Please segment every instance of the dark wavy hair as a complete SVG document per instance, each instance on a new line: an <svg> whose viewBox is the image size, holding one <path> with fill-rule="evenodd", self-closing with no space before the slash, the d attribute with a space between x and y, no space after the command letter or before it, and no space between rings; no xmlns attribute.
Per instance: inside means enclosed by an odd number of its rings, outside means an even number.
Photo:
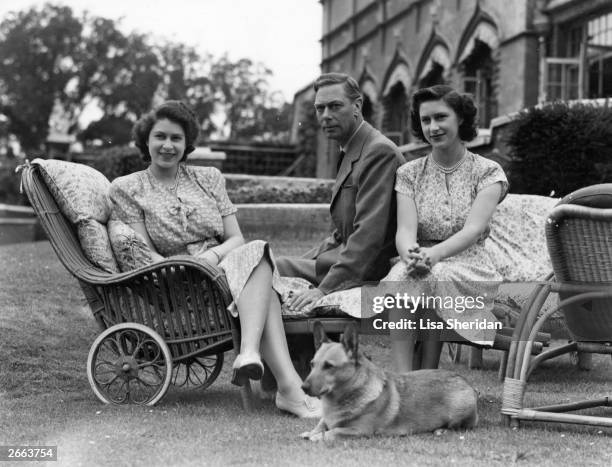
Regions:
<svg viewBox="0 0 612 467"><path fill-rule="evenodd" d="M187 105L180 101L176 100L168 100L139 119L135 124L132 130L132 135L136 146L140 151L143 160L149 162L151 158L147 144L150 132L157 121L167 119L181 126L185 134L186 146L181 162L187 158L187 155L195 150L194 144L199 134L199 126L196 115Z"/></svg>
<svg viewBox="0 0 612 467"><path fill-rule="evenodd" d="M412 98L410 116L411 120L412 132L415 136L425 142L426 140L421 127L420 114L420 105L425 102L441 100L447 104L457 115L461 121L458 130L458 135L461 140L467 142L472 140L478 135L476 118L477 110L471 95L466 93L460 93L451 87L446 85L436 85L431 87L419 89L413 94Z"/></svg>
<svg viewBox="0 0 612 467"><path fill-rule="evenodd" d="M315 93L322 87L337 84L343 84L343 87L346 97L353 101L359 98L363 98L358 84L354 78L344 73L327 73L319 76L315 81L313 86Z"/></svg>

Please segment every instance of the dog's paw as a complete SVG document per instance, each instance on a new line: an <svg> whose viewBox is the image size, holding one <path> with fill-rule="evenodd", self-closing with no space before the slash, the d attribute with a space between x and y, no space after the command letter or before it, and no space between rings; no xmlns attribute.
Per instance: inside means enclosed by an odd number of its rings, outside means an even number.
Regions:
<svg viewBox="0 0 612 467"><path fill-rule="evenodd" d="M323 432L319 432L313 433L309 436L309 440L314 442L317 441L323 441L327 440L327 437L325 436L325 432L321 431Z"/></svg>

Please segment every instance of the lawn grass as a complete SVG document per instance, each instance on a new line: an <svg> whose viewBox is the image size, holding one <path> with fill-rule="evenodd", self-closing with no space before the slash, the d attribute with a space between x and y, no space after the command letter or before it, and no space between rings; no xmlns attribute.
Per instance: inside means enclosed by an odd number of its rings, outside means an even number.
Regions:
<svg viewBox="0 0 612 467"><path fill-rule="evenodd" d="M228 362L216 382L204 392L172 388L155 408L106 406L99 402L89 387L85 367L89 347L99 331L74 279L64 270L47 242L0 246L0 344L0 444L58 445L59 465L446 465L598 465L610 466L612 457L612 430L581 426L526 423L518 431L502 427L500 413L502 386L497 380L497 351L485 351L485 370L467 370L465 362L454 366L445 355L441 366L460 372L479 392L480 425L473 431L449 432L441 436L427 434L401 438L354 439L327 445L299 440L297 434L313 427L315 422L299 420L278 412L271 402L263 402L252 414L242 412L239 390L230 384ZM527 397L529 403L541 404L609 394L612 377L612 359L595 355L595 368L589 372L578 371L565 356L545 364L534 373ZM390 367L388 341L381 336L364 336L361 345L381 366ZM308 247L288 240L272 243L277 254L296 254ZM228 352L226 362L234 357Z"/></svg>

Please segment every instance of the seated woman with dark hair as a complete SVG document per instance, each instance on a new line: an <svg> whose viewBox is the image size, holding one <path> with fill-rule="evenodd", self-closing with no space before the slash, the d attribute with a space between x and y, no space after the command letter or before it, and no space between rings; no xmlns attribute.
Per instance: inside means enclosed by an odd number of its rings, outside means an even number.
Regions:
<svg viewBox="0 0 612 467"><path fill-rule="evenodd" d="M428 332L425 324L443 320L444 327L449 319L468 325L454 328L462 337L472 341L492 344L494 332L484 332L478 327L470 328L470 323L498 323L491 310L500 277L484 245L489 232L489 223L498 203L502 201L507 191L508 183L502 168L495 162L468 151L465 143L474 139L477 134L475 122L476 108L471 96L457 92L449 86L438 85L418 90L412 98L411 115L412 130L417 137L431 145L431 154L407 163L398 168L396 182L398 227L396 237L396 246L401 259L382 281L404 281L403 286L410 295L439 298L428 308L410 312L395 309L391 319L414 318L417 324L416 329L392 333L392 347L396 369L403 371L424 368L434 368L438 366L441 347L440 331ZM440 299L489 296L490 305L470 307L440 306ZM421 339L421 354L415 354L415 343Z"/></svg>
<svg viewBox="0 0 612 467"><path fill-rule="evenodd" d="M267 242L256 241L245 244L235 215L236 209L228 197L223 176L216 168L190 166L184 163L189 153L193 151L199 128L195 115L183 102L167 101L138 121L133 130L135 142L145 160L151 162L147 169L113 180L110 192L113 209L112 218L130 225L145 241L152 251L155 260L174 255L190 254L220 268L225 272L234 301L232 312L238 315L242 331L240 353L234 362L232 382L241 386L247 378L261 379L264 369L261 358L265 359L278 384L276 403L278 407L302 417L319 417L321 413L320 401L305 394L301 388L302 382L290 359L281 317L281 307L278 294L284 291Z"/></svg>

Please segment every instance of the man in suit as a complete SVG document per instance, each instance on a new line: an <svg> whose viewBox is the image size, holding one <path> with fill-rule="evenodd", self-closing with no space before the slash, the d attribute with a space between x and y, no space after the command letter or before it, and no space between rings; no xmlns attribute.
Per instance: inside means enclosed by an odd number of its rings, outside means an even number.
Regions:
<svg viewBox="0 0 612 467"><path fill-rule="evenodd" d="M362 112L362 96L357 82L347 74L329 73L320 76L314 83L315 97L315 109L318 121L328 138L337 141L341 150L336 181L333 188L330 210L335 229L331 236L300 258L280 257L276 263L282 276L304 277L317 287L295 295L286 303L290 309L297 310L310 306L323 296L332 292L357 287L369 281L378 281L386 275L390 268L389 260L397 255L394 241L396 229L396 208L394 188L396 169L405 162L396 145L363 120Z"/></svg>

